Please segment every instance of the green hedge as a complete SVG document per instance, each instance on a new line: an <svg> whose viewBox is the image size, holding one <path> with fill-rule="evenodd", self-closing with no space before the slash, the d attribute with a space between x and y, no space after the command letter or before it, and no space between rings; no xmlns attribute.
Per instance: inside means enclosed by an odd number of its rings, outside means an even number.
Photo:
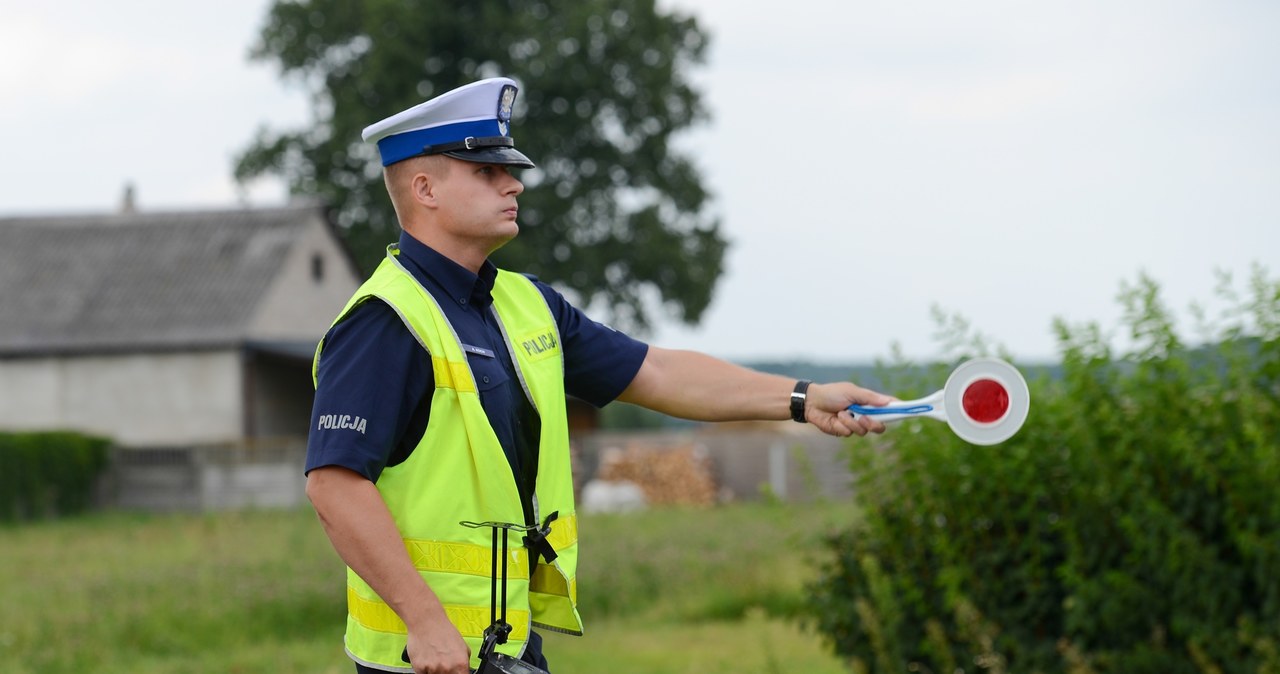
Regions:
<svg viewBox="0 0 1280 674"><path fill-rule="evenodd" d="M32 432L28 433L0 433L0 522L50 517L81 512L91 505L95 480L107 466L109 440L68 432Z"/></svg>
<svg viewBox="0 0 1280 674"><path fill-rule="evenodd" d="M1225 282L1218 292L1228 305L1222 316L1198 320L1209 347L1191 349L1182 343L1152 281L1144 278L1120 293L1131 349L1118 357L1097 325L1057 326L1063 359L1059 375L1032 380L1032 412L1021 434L1002 445L976 448L954 438L944 424L917 420L887 433L891 448L855 448L856 498L866 515L857 527L831 537L829 558L810 590L815 623L834 648L862 672L956 672L1280 673L1280 286L1255 270L1248 297L1236 297ZM895 393L928 393L927 383L898 381ZM928 379L935 389L951 367L939 365Z"/></svg>

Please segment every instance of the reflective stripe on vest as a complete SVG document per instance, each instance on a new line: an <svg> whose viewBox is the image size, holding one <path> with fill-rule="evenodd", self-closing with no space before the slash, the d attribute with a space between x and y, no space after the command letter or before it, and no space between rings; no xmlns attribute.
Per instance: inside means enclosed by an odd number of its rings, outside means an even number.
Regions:
<svg viewBox="0 0 1280 674"><path fill-rule="evenodd" d="M419 444L403 463L385 469L376 484L402 535L410 558L476 656L490 618L491 530L462 528L460 521L525 521L512 469L483 410L469 363L454 329L433 297L398 263L396 246L391 246L387 258L349 301L335 324L362 303L376 297L391 307L431 356L435 383L429 423ZM529 551L521 546L520 534L513 534L507 568L507 620L515 629L500 651L516 657L522 652L531 626L578 635L583 627L576 608L577 528L569 454L559 330L538 288L522 276L500 271L493 287L494 308L509 354L516 364L516 375L542 421L534 507L537 518L558 512L547 538L558 554L551 565L541 558L529 574ZM403 671L404 624L363 579L348 568L347 652L358 662ZM313 367L314 376L324 344L320 342Z"/></svg>
<svg viewBox="0 0 1280 674"><path fill-rule="evenodd" d="M357 623L371 630L400 635L407 635L407 629L404 623L390 607L376 598L370 599L361 596L358 590L349 586L347 592L349 614ZM482 639L484 635L484 630L490 626L490 611L488 607L456 606L445 604L444 609L450 620L465 638ZM526 641L528 637L528 626L530 622L528 611L514 611L508 608L508 621L514 628L509 638L520 641Z"/></svg>

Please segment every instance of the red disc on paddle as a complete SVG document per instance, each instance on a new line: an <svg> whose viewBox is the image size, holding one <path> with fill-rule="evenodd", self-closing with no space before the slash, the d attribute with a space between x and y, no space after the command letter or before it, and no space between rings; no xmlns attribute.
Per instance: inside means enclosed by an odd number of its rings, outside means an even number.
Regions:
<svg viewBox="0 0 1280 674"><path fill-rule="evenodd" d="M983 378L972 382L965 390L962 397L962 404L965 414L973 421L979 423L994 423L1004 417L1009 408L1009 394L1005 387L996 380Z"/></svg>

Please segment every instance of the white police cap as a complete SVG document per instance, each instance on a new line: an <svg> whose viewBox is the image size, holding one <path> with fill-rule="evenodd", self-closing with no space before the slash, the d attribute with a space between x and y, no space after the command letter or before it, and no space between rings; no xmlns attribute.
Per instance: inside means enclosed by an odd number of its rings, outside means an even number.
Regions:
<svg viewBox="0 0 1280 674"><path fill-rule="evenodd" d="M511 113L518 88L512 79L501 77L477 81L450 91L366 127L362 134L363 140L377 143L383 167L416 156L442 154L467 161L534 168L533 162L514 148L514 142L509 133Z"/></svg>

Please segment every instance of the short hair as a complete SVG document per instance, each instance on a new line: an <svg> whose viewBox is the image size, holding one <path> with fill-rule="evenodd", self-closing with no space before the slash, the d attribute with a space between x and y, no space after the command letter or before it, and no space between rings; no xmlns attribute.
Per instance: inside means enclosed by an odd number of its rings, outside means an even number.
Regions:
<svg viewBox="0 0 1280 674"><path fill-rule="evenodd" d="M451 164L444 155L426 155L409 158L384 167L384 183L398 216L404 215L401 211L401 204L409 196L405 193L409 188L409 183L412 177L418 173L427 173L437 177L443 177L447 175Z"/></svg>

